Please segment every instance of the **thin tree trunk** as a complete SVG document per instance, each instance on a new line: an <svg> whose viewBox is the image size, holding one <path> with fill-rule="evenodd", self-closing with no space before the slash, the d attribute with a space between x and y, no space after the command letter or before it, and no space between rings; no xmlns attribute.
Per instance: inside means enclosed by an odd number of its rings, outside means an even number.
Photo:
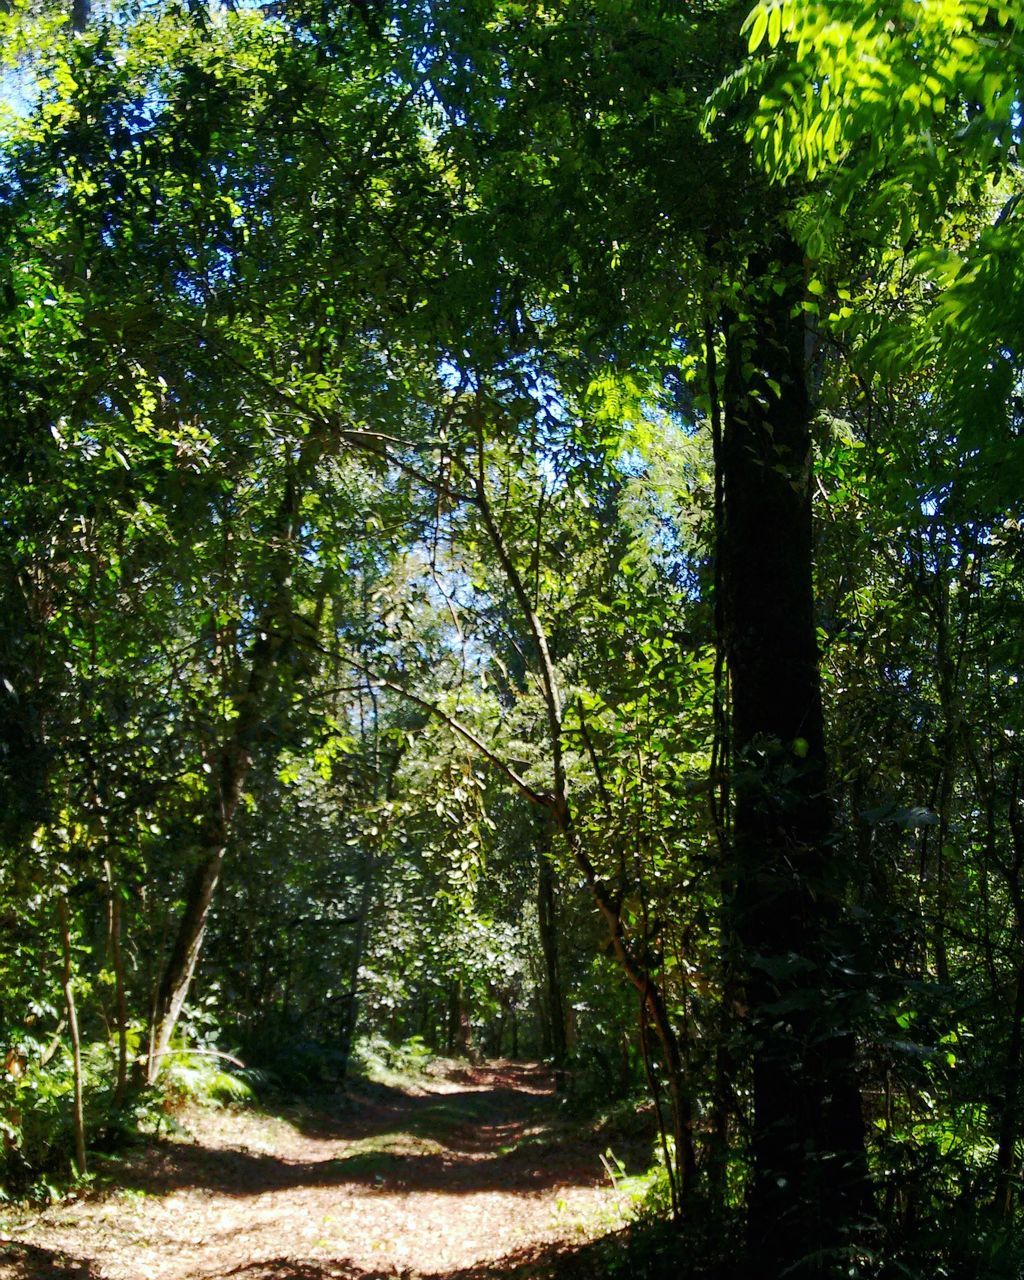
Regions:
<svg viewBox="0 0 1024 1280"><path fill-rule="evenodd" d="M288 476L269 536L276 549L271 572L272 583L257 636L251 647L248 676L244 689L235 697L236 713L232 731L222 748L219 769L211 791L198 861L188 886L185 908L158 990L153 1016L146 1076L152 1084L160 1072L198 962L225 855L230 830L251 764L251 754L266 713L266 695L286 640L281 624L291 611L291 548L298 528L300 492L298 480L305 467L314 465L320 449L314 437L309 437L307 453L299 460L298 473Z"/></svg>
<svg viewBox="0 0 1024 1280"><path fill-rule="evenodd" d="M229 833L251 763L250 751L265 710L264 699L282 644L281 636L267 632L254 644L247 687L240 703L233 736L222 752L219 774L209 796L210 810L207 817L197 863L186 892L185 907L158 990L153 1017L150 1052L147 1067L147 1081L152 1084L162 1068L198 962L224 860Z"/></svg>
<svg viewBox="0 0 1024 1280"><path fill-rule="evenodd" d="M364 848L363 875L358 912L354 923L356 927L349 970L349 984L345 1020L341 1040L342 1076L346 1075L354 1043L359 1011L359 976L366 950L369 922L376 885L377 852L371 845ZM402 746L394 752L387 767L382 798L389 804L394 800L399 769L406 747ZM375 726L375 733L379 744L379 729ZM375 748L376 757L379 763L379 751Z"/></svg>
<svg viewBox="0 0 1024 1280"><path fill-rule="evenodd" d="M668 1135L664 1122L661 1094L651 1060L648 1036L648 1022L649 1012L645 1002L641 999L639 1014L638 1035L642 1060L649 1092L654 1105L663 1160L669 1177L670 1200L672 1216L675 1221L680 1217L681 1209L679 1180L668 1141ZM676 1114L675 1101L673 1097L673 1118Z"/></svg>
<svg viewBox="0 0 1024 1280"><path fill-rule="evenodd" d="M474 1051L472 1040L471 1024L468 1010L465 999L465 985L463 977L460 973L455 985L453 1003L453 1016L455 1040L455 1049L458 1055L472 1060Z"/></svg>
<svg viewBox="0 0 1024 1280"><path fill-rule="evenodd" d="M696 1178L698 1169L694 1139L694 1106L689 1094L679 1043L660 988L634 954L617 906L609 897L606 887L598 880L595 869L574 828L567 822L564 831L575 862L583 873L593 900L607 927L612 951L624 974L641 996L649 1021L657 1036L668 1075L673 1114L673 1130L678 1168L678 1196L681 1209Z"/></svg>
<svg viewBox="0 0 1024 1280"><path fill-rule="evenodd" d="M545 987L547 1020L550 1036L550 1049L554 1072L556 1092L564 1092L566 1081L565 1073L567 1052L564 1005L558 953L557 910L555 887L555 871L547 851L542 849L538 857L538 928L545 969Z"/></svg>
<svg viewBox="0 0 1024 1280"><path fill-rule="evenodd" d="M157 998L147 1076L150 1085L156 1080L170 1048L170 1043L188 993L203 943L215 892L219 880L226 848L221 843L205 852L189 883L184 911L180 921L174 945L164 972Z"/></svg>
<svg viewBox="0 0 1024 1280"><path fill-rule="evenodd" d="M563 741L563 706L558 677L544 626L503 536L487 495L483 417L478 422L477 474L472 479L475 502L499 562L521 610L535 651L547 717L553 782L551 793L539 794L518 778L517 783L530 800L549 812L555 830L562 833L573 861L583 874L598 911L608 927L610 945L625 974L645 1001L670 1073L676 1155L679 1166L679 1197L683 1199L696 1177L697 1165L693 1134L694 1108L687 1088L679 1045L660 988L632 947L624 927L620 910L608 887L600 879L573 823ZM600 791L604 792L599 762L580 712L580 726L598 778Z"/></svg>
<svg viewBox="0 0 1024 1280"><path fill-rule="evenodd" d="M73 988L73 966L69 920L66 897L62 894L57 899L59 923L63 957L63 971L62 986L72 1050L74 1094L74 1108L73 1119L75 1154L74 1161L76 1171L79 1176L85 1176L87 1172L86 1143L80 1034Z"/></svg>
<svg viewBox="0 0 1024 1280"><path fill-rule="evenodd" d="M1018 965L1010 1031L1003 1073L1004 1102L1000 1119L996 1165L997 1182L996 1207L1007 1219L1012 1218L1015 1182L1015 1152L1020 1130L1020 1097L1022 1081L1022 1057L1024 1047L1024 957ZM1012 903L1018 942L1024 944L1024 885L1021 880L1024 867L1024 820L1018 796L1019 776L1015 773L1012 780L1009 807L1009 822L1013 852L1013 861L1006 869L1007 883Z"/></svg>
<svg viewBox="0 0 1024 1280"><path fill-rule="evenodd" d="M733 837L735 887L733 923L741 954L741 977L749 1010L745 1023L753 1075L752 1181L748 1213L748 1249L760 1275L774 1279L833 1275L850 1246L868 1200L865 1146L847 998L835 979L839 897L845 880L831 844L833 821L829 799L813 599L810 408L806 386L802 264L798 250L787 241L768 270L754 272L752 317L731 318L727 338L722 449L723 523L721 579L724 633L731 685L735 799Z"/></svg>
<svg viewBox="0 0 1024 1280"><path fill-rule="evenodd" d="M1009 1040L1007 1046L1003 1077L1004 1102L1000 1118L996 1164L997 1187L995 1205L998 1212L1008 1220L1013 1216L1014 1198L1017 1182L1015 1167L1015 1151L1020 1128L1020 1096L1022 1080L1022 1051L1024 1044L1024 960L1021 961L1015 977L1015 991Z"/></svg>
<svg viewBox="0 0 1024 1280"><path fill-rule="evenodd" d="M947 899L947 883L946 855L957 766L958 748L961 735L957 703L956 668L949 650L948 585L942 581L936 606L936 660L940 701L943 717L943 726L938 746L940 755L936 792L936 804L939 821L936 832L935 877L935 914L933 930L933 945L937 977L942 984L949 985L950 976L946 935Z"/></svg>
<svg viewBox="0 0 1024 1280"><path fill-rule="evenodd" d="M374 888L375 857L371 849L365 848L363 860L363 877L348 975L348 989L340 1045L342 1064L341 1073L343 1077L347 1074L349 1062L354 1044L359 1005L358 988L360 971L365 953L368 923Z"/></svg>
<svg viewBox="0 0 1024 1280"><path fill-rule="evenodd" d="M111 957L115 981L115 1002L117 1022L118 1052L114 1098L114 1107L119 1108L124 1104L128 1081L128 1020L122 942L122 904L119 892L113 880L112 870L108 862L108 883L110 895L110 923Z"/></svg>

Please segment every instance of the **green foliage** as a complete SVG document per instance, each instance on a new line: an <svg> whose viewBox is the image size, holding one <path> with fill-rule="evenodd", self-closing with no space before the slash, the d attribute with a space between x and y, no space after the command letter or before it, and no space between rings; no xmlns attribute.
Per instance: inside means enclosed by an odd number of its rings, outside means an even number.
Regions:
<svg viewBox="0 0 1024 1280"><path fill-rule="evenodd" d="M393 1044L377 1032L360 1037L356 1042L354 1052L354 1064L360 1073L372 1080L414 1076L426 1072L434 1056L421 1037L413 1036L398 1044Z"/></svg>
<svg viewBox="0 0 1024 1280"><path fill-rule="evenodd" d="M563 5L391 6L376 31L354 9L126 6L75 36L54 6L17 4L0 14L0 463L0 1050L0 1134L8 1195L68 1174L75 1090L56 896L66 902L89 1145L103 1147L162 1098L239 1105L263 1089L333 1089L347 1072L411 1077L439 1054L533 1055L555 1061L577 1112L650 1086L667 1114L673 1088L688 1102L704 1228L688 1225L694 1268L725 1265L756 1167L749 1025L778 1030L813 1003L820 1029L856 1039L879 1217L865 1244L894 1275L1012 1274L1019 1202L1023 951L1020 438L1024 272L1020 214L1020 19L1014 8L968 0L866 6L858 0L771 0L752 9L573 0ZM815 413L815 611L831 763L828 874L808 890L806 917L829 917L820 954L737 955L736 762L729 755L730 673L722 669L722 432L794 390L771 378L756 328L789 292ZM215 867L189 1001L157 1093L127 1088L146 1056L150 1016L208 868ZM759 758L780 814L816 747L801 727ZM629 1274L656 1275L680 1246L638 1231ZM741 973L779 988L753 1020ZM645 1191L654 1217L672 1207L666 1168ZM223 1043L259 1069L234 1069L212 1051Z"/></svg>
<svg viewBox="0 0 1024 1280"><path fill-rule="evenodd" d="M9 1051L6 1070L0 1080L0 1128L4 1151L0 1164L0 1193L5 1198L53 1199L76 1181L73 1170L74 1141L72 1119L73 1079L71 1057L66 1045L41 1043L30 1036L22 1036L16 1049ZM108 1150L130 1140L137 1124L149 1114L149 1102L123 1108L116 1105L111 1085L112 1057L109 1044L96 1042L88 1045L84 1057L86 1121L97 1146Z"/></svg>
<svg viewBox="0 0 1024 1280"><path fill-rule="evenodd" d="M828 320L855 341L864 341L875 368L929 373L973 451L983 446L1019 468L1016 452L989 427L983 438L972 430L981 405L994 420L1005 417L1019 364L1021 258L1018 82L1020 71L1019 17L1013 7L961 0L873 9L862 4L789 1L755 6L745 22L752 57L711 96L704 127L715 130L717 116L741 111L745 138L771 179L795 187L791 225L821 276L811 285L824 294L832 281L839 285L836 309ZM878 289L849 264L862 254L872 255Z"/></svg>
<svg viewBox="0 0 1024 1280"><path fill-rule="evenodd" d="M209 1106L230 1105L247 1105L254 1100L256 1090L262 1078L261 1073L234 1066L212 1054L182 1046L173 1050L161 1079L161 1091L168 1104L172 1106L187 1101Z"/></svg>

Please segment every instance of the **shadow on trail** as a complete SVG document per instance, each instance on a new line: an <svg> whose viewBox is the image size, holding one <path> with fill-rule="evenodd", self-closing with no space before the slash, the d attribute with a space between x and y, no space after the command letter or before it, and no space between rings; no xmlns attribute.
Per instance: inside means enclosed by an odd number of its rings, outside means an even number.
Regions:
<svg viewBox="0 0 1024 1280"><path fill-rule="evenodd" d="M300 1111L286 1115L288 1122L302 1135L321 1141L350 1141L404 1133L437 1142L454 1150L469 1151L489 1149L492 1145L489 1135L480 1136L481 1130L514 1129L550 1109L533 1097L524 1097L511 1089L419 1095L377 1085L334 1102L322 1103L317 1111ZM491 1122L495 1116L500 1117L496 1124Z"/></svg>
<svg viewBox="0 0 1024 1280"><path fill-rule="evenodd" d="M354 1138L379 1136L397 1128L439 1141L451 1136L453 1125L471 1125L492 1113L500 1113L509 1123L522 1122L550 1108L554 1097L550 1072L533 1064L501 1064L499 1068L466 1066L445 1072L445 1081L466 1087L453 1091L431 1088L438 1083L427 1076L424 1093L415 1093L379 1083L359 1082L342 1094L321 1102L316 1110L301 1109L287 1118L305 1136L325 1140L350 1140Z"/></svg>
<svg viewBox="0 0 1024 1280"><path fill-rule="evenodd" d="M573 1235L572 1219L558 1220L567 1202L595 1206L605 1179L599 1157L603 1139L569 1130L544 1070L505 1064L451 1069L408 1090L361 1083L313 1108L295 1109L282 1119L195 1113L197 1141L153 1140L117 1177L118 1188L144 1194L126 1202L124 1222L117 1216L117 1198L86 1197L72 1206L57 1206L33 1222L35 1240L0 1247L0 1280L99 1280L103 1277L164 1280L486 1280L594 1280L608 1272L601 1257ZM655 1280L634 1268L630 1280Z"/></svg>
<svg viewBox="0 0 1024 1280"><path fill-rule="evenodd" d="M92 1280L97 1274L91 1261L72 1257L62 1251L19 1242L0 1243L0 1276L27 1276L34 1280Z"/></svg>
<svg viewBox="0 0 1024 1280"><path fill-rule="evenodd" d="M471 1085L469 1089L415 1094L379 1085L363 1086L315 1111L302 1110L286 1117L294 1131L329 1148L322 1158L306 1159L260 1153L234 1147L193 1146L174 1140L157 1145L158 1158L121 1175L121 1185L154 1196L190 1188L207 1188L232 1197L299 1188L352 1186L377 1196L427 1191L457 1195L493 1191L539 1191L567 1185L595 1185L604 1179L596 1154L582 1171L579 1149L564 1151L544 1132L555 1116L545 1073L526 1067L497 1073L473 1068L448 1075L448 1080ZM489 1087L496 1074L501 1085ZM337 1142L339 1151L328 1151Z"/></svg>
<svg viewBox="0 0 1024 1280"><path fill-rule="evenodd" d="M500 1280L598 1280L608 1274L607 1240L599 1245L590 1244L575 1246L562 1244L543 1248L525 1248L501 1258L484 1261L468 1268L438 1272L397 1272L390 1268L365 1270L344 1259L325 1261L282 1258L247 1264L228 1273L229 1280Z"/></svg>
<svg viewBox="0 0 1024 1280"><path fill-rule="evenodd" d="M560 1186L570 1180L579 1186L578 1158L570 1173L566 1161L552 1161L549 1153L534 1167L524 1167L522 1157L513 1154L471 1159L451 1155L423 1155L373 1151L320 1161L291 1161L274 1156L231 1150L214 1151L178 1145L158 1168L138 1171L121 1179L121 1186L153 1196L190 1188L207 1188L232 1197L304 1187L339 1187L346 1184L364 1187L379 1195L423 1191L457 1194L486 1191L537 1190ZM599 1166L587 1183L601 1182Z"/></svg>
<svg viewBox="0 0 1024 1280"><path fill-rule="evenodd" d="M655 1228L650 1238L634 1238L631 1228L622 1228L599 1238L575 1244L563 1241L543 1246L531 1246L468 1266L440 1271L408 1271L359 1267L349 1259L336 1259L326 1262L283 1258L244 1266L230 1272L231 1280L608 1280L628 1274L631 1280L678 1280L695 1275L680 1255L678 1239L664 1226ZM740 1280L734 1271L708 1273L704 1280Z"/></svg>

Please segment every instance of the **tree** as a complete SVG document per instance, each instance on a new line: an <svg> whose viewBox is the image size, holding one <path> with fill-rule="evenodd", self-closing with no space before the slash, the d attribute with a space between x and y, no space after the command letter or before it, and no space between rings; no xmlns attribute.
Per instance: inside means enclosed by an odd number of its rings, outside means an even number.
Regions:
<svg viewBox="0 0 1024 1280"><path fill-rule="evenodd" d="M269 11L158 7L146 13L17 9L0 17L22 90L4 125L0 345L9 481L0 497L0 704L4 910L11 920L9 1029L25 1045L22 1009L50 1006L27 958L62 942L80 1037L105 1036L116 1094L142 1018L152 1021L151 1079L169 1056L195 981L239 1009L224 1028L258 1053L284 1028L328 1071L348 1066L361 1029L455 1046L542 1043L568 1075L589 1056L609 1080L644 1075L670 1113L662 1139L678 1217L728 1233L744 1213L747 1269L813 1277L865 1266L868 1246L953 1269L951 1244L921 1227L954 1203L985 1202L989 1227L960 1233L995 1260L1012 1217L1022 1103L1020 801L1015 621L1019 603L1019 54L1014 13L964 0L870 12L853 0L675 9L648 0L322 8L289 1ZM83 1129L90 1100L86 1052L76 1071ZM873 1198L869 1164L899 1171ZM616 958L621 982L585 947Z"/></svg>

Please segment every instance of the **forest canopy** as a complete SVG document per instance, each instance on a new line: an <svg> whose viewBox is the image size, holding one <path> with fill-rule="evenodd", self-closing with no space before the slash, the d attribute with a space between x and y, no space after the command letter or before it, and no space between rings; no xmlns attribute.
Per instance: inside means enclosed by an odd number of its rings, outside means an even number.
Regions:
<svg viewBox="0 0 1024 1280"><path fill-rule="evenodd" d="M1018 1276L1024 1147L1024 771L1022 705L1024 247L1020 158L1024 49L1019 6L964 0L561 1L262 3L0 0L0 1053L0 1183L12 1198L76 1175L142 1125L203 1054L217 1058L226 1092L336 1088L372 1054L544 1059L574 1109L648 1096L658 1116L659 1216L668 1223L659 1276Z"/></svg>

